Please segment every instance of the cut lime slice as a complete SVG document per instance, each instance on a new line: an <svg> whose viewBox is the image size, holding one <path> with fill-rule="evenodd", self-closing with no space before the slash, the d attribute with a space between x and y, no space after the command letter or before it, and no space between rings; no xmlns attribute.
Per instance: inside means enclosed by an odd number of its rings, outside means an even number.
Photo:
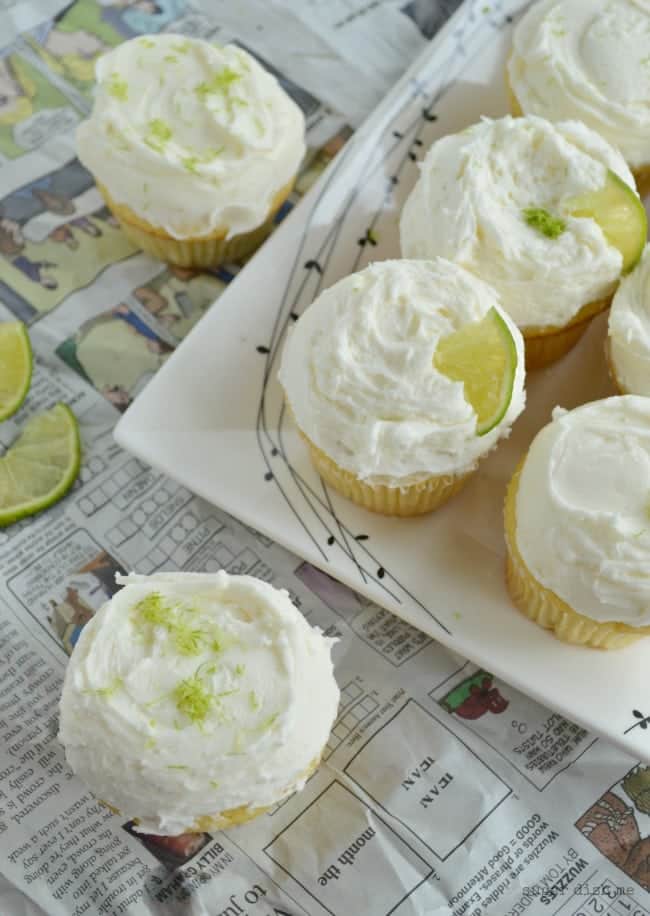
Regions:
<svg viewBox="0 0 650 916"><path fill-rule="evenodd" d="M434 357L434 366L441 373L454 380L464 382L464 397L477 414L476 434L482 436L495 427L505 415L511 400L517 364L517 350L511 333L506 323L495 308L491 308L480 321L468 324L439 341Z"/></svg>
<svg viewBox="0 0 650 916"><path fill-rule="evenodd" d="M18 438L0 460L0 527L4 527L20 519L34 514L54 504L70 489L80 469L81 448L77 421L73 413L66 405L59 403L48 411L37 415L28 420Z"/></svg>
<svg viewBox="0 0 650 916"><path fill-rule="evenodd" d="M566 204L566 211L570 216L592 218L597 222L609 243L620 251L623 257L623 273L630 272L640 259L647 237L647 218L644 206L634 190L612 171L608 170L605 184L603 188L571 198Z"/></svg>
<svg viewBox="0 0 650 916"><path fill-rule="evenodd" d="M4 420L16 412L23 402L30 386L32 370L32 354L29 336L25 325L19 321L0 323L0 421Z"/></svg>

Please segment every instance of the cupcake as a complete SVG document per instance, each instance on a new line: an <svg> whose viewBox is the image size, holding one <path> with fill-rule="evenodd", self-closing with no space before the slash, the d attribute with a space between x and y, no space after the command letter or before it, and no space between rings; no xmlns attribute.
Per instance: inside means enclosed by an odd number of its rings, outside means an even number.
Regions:
<svg viewBox="0 0 650 916"><path fill-rule="evenodd" d="M172 835L221 829L247 821L302 787L318 763L337 711L339 697L330 657L332 641L310 626L289 599L288 593L250 576L232 576L223 571L213 574L171 573L116 578L124 586L86 625L68 663L60 706L60 734L70 766L96 796L124 816L137 820L137 829L146 833Z"/></svg>
<svg viewBox="0 0 650 916"><path fill-rule="evenodd" d="M556 408L552 422L539 432L508 486L505 508L508 586L514 603L524 614L566 642L607 649L620 648L650 633L650 519L648 497L650 490L650 399L629 395L588 403L569 412Z"/></svg>
<svg viewBox="0 0 650 916"><path fill-rule="evenodd" d="M525 405L523 343L516 326L501 308L495 291L459 266L439 258L433 262L398 260L374 263L362 271L346 277L321 294L295 324L286 343L279 376L291 414L309 448L312 461L323 479L343 496L372 511L388 515L411 516L431 511L461 488L480 460L505 435Z"/></svg>
<svg viewBox="0 0 650 916"><path fill-rule="evenodd" d="M578 122L551 123L538 117L508 118L485 120L458 134L447 136L433 144L421 166L421 174L403 209L400 226L402 253L409 258L449 257L495 287L503 306L521 330L525 340L527 368L539 368L559 358L575 344L593 316L607 307L621 274L634 266L640 255L647 233L646 217L631 174L621 155L596 133Z"/></svg>
<svg viewBox="0 0 650 916"><path fill-rule="evenodd" d="M633 394L650 396L650 244L645 248L641 261L628 277L623 279L613 299L609 319L608 340L607 344L610 373L615 384L621 394Z"/></svg>
<svg viewBox="0 0 650 916"><path fill-rule="evenodd" d="M635 0L542 0L530 8L514 30L512 55L507 66L513 113L534 114L554 120L577 119L593 129L621 151L632 171L642 194L650 190L650 109L647 103L650 92L650 68L648 64L648 48L650 44L650 6Z"/></svg>
<svg viewBox="0 0 650 916"><path fill-rule="evenodd" d="M92 115L77 128L78 159L92 172L105 199L130 239L145 251L177 265L196 268L239 259L252 252L270 231L273 216L289 194L304 151L304 119L300 110L273 78L248 53L233 45L219 47L202 40L169 34L131 39L100 58L96 66L97 88Z"/></svg>

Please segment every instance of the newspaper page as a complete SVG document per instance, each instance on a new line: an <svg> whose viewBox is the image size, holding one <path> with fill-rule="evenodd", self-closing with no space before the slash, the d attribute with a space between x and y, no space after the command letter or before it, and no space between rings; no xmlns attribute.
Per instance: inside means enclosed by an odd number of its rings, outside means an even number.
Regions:
<svg viewBox="0 0 650 916"><path fill-rule="evenodd" d="M97 0L0 2L0 318L27 321L36 359L29 398L16 417L0 426L0 443L6 448L29 416L62 400L72 406L82 426L85 461L71 495L45 513L0 531L0 913L4 916L107 914L205 914L211 916L416 916L650 915L650 770L461 658L119 449L110 435L117 418L229 283L238 269L230 266L199 274L168 267L136 251L121 232L74 153L74 127L91 107L94 63L99 53L134 35L167 30L243 44L274 72L307 116L309 150L294 193L278 218L295 205L377 101L460 4L455 2L370 0L239 0ZM58 702L66 660L86 622L115 591L116 572L170 570L216 571L253 574L286 589L310 622L339 640L333 650L342 703L319 769L303 791L249 824L224 833L162 837L137 834L131 823L103 806L70 771L56 738ZM524 4L465 2L455 15L510 20Z"/></svg>

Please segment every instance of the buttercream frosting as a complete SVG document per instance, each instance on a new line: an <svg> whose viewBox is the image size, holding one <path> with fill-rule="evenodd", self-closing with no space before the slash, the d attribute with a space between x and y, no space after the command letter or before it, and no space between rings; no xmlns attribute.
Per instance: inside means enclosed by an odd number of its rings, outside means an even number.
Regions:
<svg viewBox="0 0 650 916"><path fill-rule="evenodd" d="M634 180L621 155L593 131L578 122L553 123L533 116L525 118L486 119L458 134L446 136L434 143L421 165L420 176L403 209L400 224L402 253L408 258L429 258L439 255L459 263L495 287L506 310L521 328L555 327L567 324L584 305L610 295L621 273L622 255L607 239L594 219L567 215L571 198L605 187L608 167L634 189ZM541 210L562 221L563 230L555 235L546 235L529 215Z"/></svg>
<svg viewBox="0 0 650 916"><path fill-rule="evenodd" d="M650 245L647 245L639 263L631 273L623 279L613 299L609 319L609 336L610 356L617 380L628 393L650 396Z"/></svg>
<svg viewBox="0 0 650 916"><path fill-rule="evenodd" d="M552 422L539 432L530 447L521 472L516 500L516 543L525 564L538 581L565 601L573 610L599 622L619 622L634 626L650 625L650 399L631 395L588 403L569 412L556 408Z"/></svg>
<svg viewBox="0 0 650 916"><path fill-rule="evenodd" d="M291 181L305 152L303 113L272 76L241 48L231 45L220 47L199 39L169 34L131 39L99 58L96 67L97 86L93 112L77 129L78 158L106 188L115 203L128 205L139 217L176 238L203 236L225 227L229 237L252 230L264 222L276 193Z"/></svg>
<svg viewBox="0 0 650 916"><path fill-rule="evenodd" d="M598 132L621 151L633 169L650 163L650 6L647 0L542 0L530 8L515 28L512 54L508 66L510 84L523 111L556 120L579 119Z"/></svg>
<svg viewBox="0 0 650 916"><path fill-rule="evenodd" d="M122 587L85 627L68 663L60 706L60 735L70 766L96 795L128 816L138 818L140 831L175 835L189 829L197 819L241 806L259 807L273 804L303 785L309 768L317 763L336 714L339 697L330 656L332 641L310 626L289 599L288 593L253 577L230 575L223 571L213 574L171 573L117 577Z"/></svg>
<svg viewBox="0 0 650 916"><path fill-rule="evenodd" d="M279 376L294 418L304 434L340 466L372 484L405 485L431 475L468 472L508 431L525 404L523 340L515 324L501 311L495 291L458 266L438 258L435 262L399 260L379 262L342 279L321 294L299 319L287 339ZM518 358L511 400L503 419L486 435L476 435L476 413L464 396L464 383L447 378L434 367L434 356L439 340L468 323L479 321L493 307L502 315L512 333Z"/></svg>

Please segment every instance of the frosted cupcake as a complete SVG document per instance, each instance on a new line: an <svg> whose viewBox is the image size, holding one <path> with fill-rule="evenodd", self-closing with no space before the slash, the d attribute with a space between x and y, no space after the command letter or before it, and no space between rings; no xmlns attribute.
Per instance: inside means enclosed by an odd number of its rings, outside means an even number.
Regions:
<svg viewBox="0 0 650 916"><path fill-rule="evenodd" d="M287 593L250 576L230 576L223 570L216 574L160 573L150 577L134 575L117 578L124 587L87 623L68 663L60 706L60 738L70 765L96 796L125 816L136 819L142 832L173 835L225 828L248 820L302 787L317 765L337 711L339 696L330 661L331 641L312 628L291 602Z"/></svg>
<svg viewBox="0 0 650 916"><path fill-rule="evenodd" d="M550 423L539 432L509 486L505 506L508 584L513 601L523 613L567 642L608 649L622 647L650 633L650 519L647 506L650 489L650 399L629 395L590 403L568 412L557 408Z"/></svg>
<svg viewBox="0 0 650 916"><path fill-rule="evenodd" d="M99 188L129 238L142 249L162 259L184 267L205 267L227 260L237 260L252 252L270 230L273 216L288 195L304 151L304 116L275 79L244 51L236 46L220 47L198 39L169 34L132 39L100 58L96 66L97 88L92 115L76 129L79 160L93 173Z"/></svg>
<svg viewBox="0 0 650 916"><path fill-rule="evenodd" d="M407 258L449 257L496 288L503 306L521 330L525 340L527 368L536 368L557 360L577 342L593 316L607 307L621 274L637 262L646 239L646 214L634 187L634 180L621 155L596 133L578 122L553 123L537 117L483 120L462 133L446 136L434 143L421 166L420 176L403 209L400 225L402 252Z"/></svg>
<svg viewBox="0 0 650 916"><path fill-rule="evenodd" d="M627 393L650 396L650 244L645 249L641 260L633 272L622 281L613 300L609 318L608 354L611 376L621 394Z"/></svg>
<svg viewBox="0 0 650 916"><path fill-rule="evenodd" d="M295 324L287 342L279 376L292 415L308 445L313 463L324 480L346 497L369 510L389 515L411 516L431 511L460 489L481 458L505 436L525 405L523 343L515 324L501 309L496 292L465 270L439 258L435 262L391 261L376 263L341 280L320 295Z"/></svg>
<svg viewBox="0 0 650 916"><path fill-rule="evenodd" d="M508 66L508 78L512 93L513 113L536 114L553 120L578 119L595 130L620 150L633 172L642 194L650 190L650 109L647 103L650 96L650 67L647 62L650 43L650 6L635 0L542 0L530 8L514 30L512 54Z"/></svg>

